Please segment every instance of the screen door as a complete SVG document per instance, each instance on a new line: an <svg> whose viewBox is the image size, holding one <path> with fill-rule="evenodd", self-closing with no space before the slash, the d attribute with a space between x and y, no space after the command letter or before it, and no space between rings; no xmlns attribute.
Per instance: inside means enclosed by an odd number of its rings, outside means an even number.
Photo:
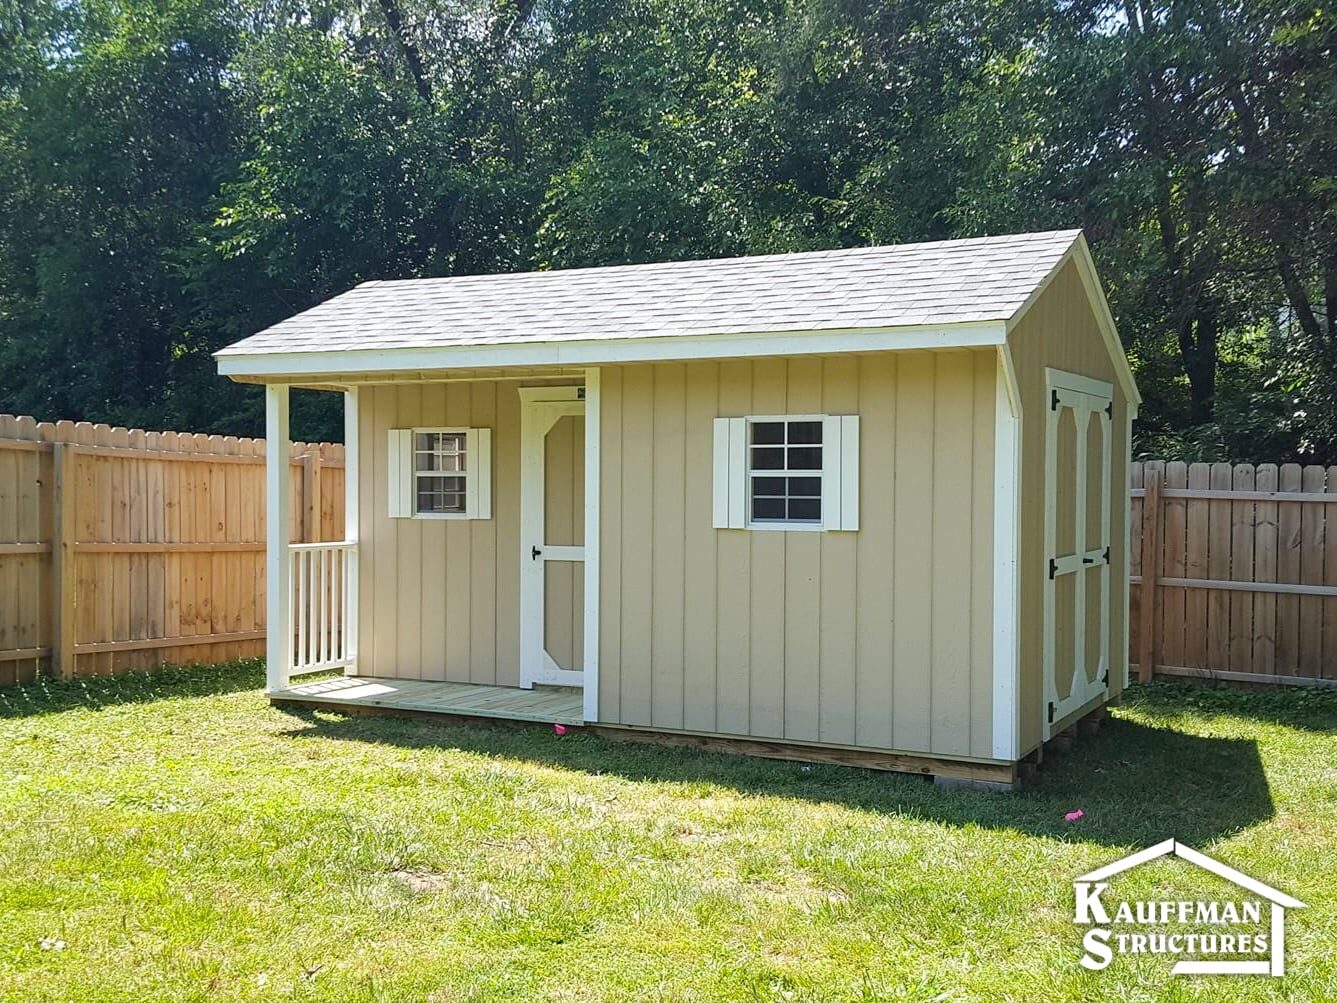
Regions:
<svg viewBox="0 0 1337 1003"><path fill-rule="evenodd" d="M583 686L584 622L585 432L583 399L531 400L522 403L521 468L521 687L530 688L536 683ZM573 395L578 388L553 388Z"/></svg>

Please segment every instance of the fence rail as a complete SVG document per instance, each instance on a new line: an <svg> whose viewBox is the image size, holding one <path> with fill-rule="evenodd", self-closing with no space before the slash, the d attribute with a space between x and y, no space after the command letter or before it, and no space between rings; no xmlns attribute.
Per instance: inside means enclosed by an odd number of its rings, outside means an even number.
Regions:
<svg viewBox="0 0 1337 1003"><path fill-rule="evenodd" d="M1133 464L1131 472L1132 534L1130 657L1144 681L1156 674L1205 677L1238 682L1337 686L1337 507L1337 467L1261 464L1214 464L1150 461Z"/></svg>
<svg viewBox="0 0 1337 1003"><path fill-rule="evenodd" d="M99 674L164 662L213 661L264 654L264 440L139 430L71 422L39 423L28 417L0 416L0 685L27 680L46 669L61 677ZM293 536L307 542L343 538L343 449L340 445L293 443L291 460Z"/></svg>

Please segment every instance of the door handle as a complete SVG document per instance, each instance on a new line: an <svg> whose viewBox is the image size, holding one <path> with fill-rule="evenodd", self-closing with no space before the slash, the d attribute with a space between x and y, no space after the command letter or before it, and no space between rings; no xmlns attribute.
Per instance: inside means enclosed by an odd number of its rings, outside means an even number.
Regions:
<svg viewBox="0 0 1337 1003"><path fill-rule="evenodd" d="M537 546L533 546L531 552L531 559L536 561L542 552Z"/></svg>

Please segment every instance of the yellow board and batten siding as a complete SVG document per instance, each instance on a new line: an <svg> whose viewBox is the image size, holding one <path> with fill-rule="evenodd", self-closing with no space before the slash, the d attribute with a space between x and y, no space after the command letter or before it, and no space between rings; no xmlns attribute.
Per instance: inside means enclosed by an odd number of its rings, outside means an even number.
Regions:
<svg viewBox="0 0 1337 1003"><path fill-rule="evenodd" d="M992 676L993 432L996 355L983 350L604 367L602 380L600 722L658 729L982 758L991 757ZM518 685L519 398L514 381L364 387L360 394L361 512L360 675ZM861 415L861 519L859 532L715 530L712 526L713 418L783 413ZM438 425L483 427L493 426L493 520L390 519L387 512L388 430ZM573 586L548 606L549 652L579 657L580 597ZM576 442L558 426L547 445L550 464ZM549 495L549 514L564 511L565 500Z"/></svg>
<svg viewBox="0 0 1337 1003"><path fill-rule="evenodd" d="M980 758L991 757L994 420L997 364L995 352L963 350L605 367L602 375L600 541L602 588L599 715L600 723ZM848 413L861 415L861 518L858 532L712 530L712 417L785 414Z"/></svg>
<svg viewBox="0 0 1337 1003"><path fill-rule="evenodd" d="M358 674L368 676L509 686L519 685L520 402L516 383L507 380L369 386L359 392L360 506L359 548L360 596ZM389 430L416 427L492 427L492 519L433 519L391 518L388 511ZM574 515L582 507L583 420L569 418L558 424L547 443L548 464L558 473L550 480L546 505L557 536L583 533L583 522ZM560 662L579 659L583 632L580 564L550 564L551 597L548 606L549 648Z"/></svg>
<svg viewBox="0 0 1337 1003"><path fill-rule="evenodd" d="M1121 692L1127 660L1124 556L1129 540L1125 514L1125 495L1128 482L1128 399L1121 387L1075 262L1070 261L1061 269L1007 337L1022 402L1019 629L1020 633L1020 755L1033 749L1042 742L1045 706L1043 676L1043 599L1048 557L1044 549L1046 412L1048 407L1045 368L1052 368L1108 382L1114 386L1110 483L1111 498L1109 647L1107 653L1111 696Z"/></svg>

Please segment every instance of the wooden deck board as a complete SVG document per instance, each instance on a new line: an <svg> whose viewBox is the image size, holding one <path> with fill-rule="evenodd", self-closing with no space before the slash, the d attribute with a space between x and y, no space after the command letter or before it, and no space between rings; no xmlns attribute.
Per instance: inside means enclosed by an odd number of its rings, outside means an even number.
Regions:
<svg viewBox="0 0 1337 1003"><path fill-rule="evenodd" d="M529 690L510 687L404 679L365 677L340 677L306 682L298 681L278 693L271 694L271 700L353 707L379 707L481 717L578 725L583 721L582 694L577 690L536 688Z"/></svg>

